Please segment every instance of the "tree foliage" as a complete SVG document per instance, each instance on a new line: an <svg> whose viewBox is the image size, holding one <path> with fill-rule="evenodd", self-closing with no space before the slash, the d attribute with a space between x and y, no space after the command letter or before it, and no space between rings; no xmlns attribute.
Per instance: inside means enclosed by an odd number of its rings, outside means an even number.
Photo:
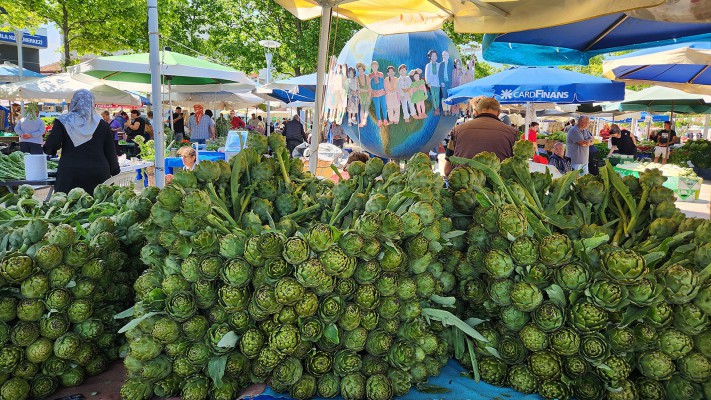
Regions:
<svg viewBox="0 0 711 400"><path fill-rule="evenodd" d="M102 55L121 50L128 50L139 46L142 38L146 35L147 25L146 2L141 0L124 0L117 2L110 0L17 0L16 5L8 10L11 25L20 26L41 23L51 23L57 26L61 36L62 44L63 64L65 68L73 63L74 55L96 54Z"/></svg>

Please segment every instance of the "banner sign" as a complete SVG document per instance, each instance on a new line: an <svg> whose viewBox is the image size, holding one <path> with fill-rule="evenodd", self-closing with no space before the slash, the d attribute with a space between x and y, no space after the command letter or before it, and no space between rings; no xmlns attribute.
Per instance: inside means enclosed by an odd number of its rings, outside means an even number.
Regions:
<svg viewBox="0 0 711 400"><path fill-rule="evenodd" d="M24 33L22 38L23 46L39 48L47 48L48 43L47 36L35 35L31 35L27 33ZM15 32L8 32L0 31L0 42L5 42L9 43L16 44L16 37Z"/></svg>

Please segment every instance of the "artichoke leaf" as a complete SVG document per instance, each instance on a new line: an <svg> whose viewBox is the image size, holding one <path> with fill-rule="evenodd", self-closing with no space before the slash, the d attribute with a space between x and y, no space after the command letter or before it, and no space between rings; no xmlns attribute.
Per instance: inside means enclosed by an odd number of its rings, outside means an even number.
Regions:
<svg viewBox="0 0 711 400"><path fill-rule="evenodd" d="M501 357L497 349L493 347L489 346L485 346L485 349L492 355L497 358L501 359Z"/></svg>
<svg viewBox="0 0 711 400"><path fill-rule="evenodd" d="M565 294L563 290L558 284L553 284L548 287L545 290L549 298L554 304L558 306L562 309L566 309L566 299Z"/></svg>
<svg viewBox="0 0 711 400"><path fill-rule="evenodd" d="M433 394L443 394L451 392L451 390L438 385L429 384L425 383L421 383L416 385L417 390L422 393Z"/></svg>
<svg viewBox="0 0 711 400"><path fill-rule="evenodd" d="M463 230L454 230L449 232L448 232L441 235L442 238L446 240L448 240L465 234L467 232Z"/></svg>
<svg viewBox="0 0 711 400"><path fill-rule="evenodd" d="M235 347L237 343L239 338L237 334L233 331L230 331L223 336L217 344L218 347L223 348L233 348Z"/></svg>
<svg viewBox="0 0 711 400"><path fill-rule="evenodd" d="M223 356L211 358L208 362L208 374L217 388L221 387L223 383L222 379L224 376L228 355L221 355Z"/></svg>
<svg viewBox="0 0 711 400"><path fill-rule="evenodd" d="M135 306L133 306L129 308L128 309L114 315L113 319L122 319L130 317L134 315L134 311Z"/></svg>
<svg viewBox="0 0 711 400"><path fill-rule="evenodd" d="M546 214L553 215L558 213L562 207L559 207L559 202L561 202L562 198L566 191L568 191L575 180L578 176L578 171L571 171L565 175L561 178L562 180L561 184L557 186L553 193L550 193L548 199L548 203L545 209Z"/></svg>
<svg viewBox="0 0 711 400"><path fill-rule="evenodd" d="M622 179L618 173L614 169L612 165L607 160L606 164L606 168L608 172L608 176L612 185L615 189L621 196L629 209L629 215L635 215L637 212L637 205L634 198L629 191L629 189L624 183Z"/></svg>
<svg viewBox="0 0 711 400"><path fill-rule="evenodd" d="M467 346L470 358L472 368L472 372L474 381L478 383L480 380L480 376L478 368L478 364L475 353L473 344L470 338L466 338Z"/></svg>
<svg viewBox="0 0 711 400"><path fill-rule="evenodd" d="M425 308L421 311L432 319L440 321L446 326L454 326L467 335L481 342L489 343L489 341L477 331L466 323L451 313L447 311L429 308Z"/></svg>
<svg viewBox="0 0 711 400"><path fill-rule="evenodd" d="M710 276L711 278L711 263L708 265L699 272L699 284L701 284L705 282Z"/></svg>
<svg viewBox="0 0 711 400"><path fill-rule="evenodd" d="M645 260L646 265L652 268L657 265L660 261L664 259L666 255L666 252L661 251L658 251L654 252L648 253L643 256Z"/></svg>
<svg viewBox="0 0 711 400"><path fill-rule="evenodd" d="M630 325L632 322L643 319L649 310L645 307L639 307L631 304L627 305L627 306L620 323L620 326L624 327Z"/></svg>
<svg viewBox="0 0 711 400"><path fill-rule="evenodd" d="M142 321L153 316L167 314L164 312L149 312L145 314L130 321L121 328L119 329L118 333L123 333L133 329L139 325Z"/></svg>
<svg viewBox="0 0 711 400"><path fill-rule="evenodd" d="M430 300L439 305L446 307L454 307L456 302L456 298L454 297L445 297L437 295L432 295L431 297L430 295Z"/></svg>
<svg viewBox="0 0 711 400"><path fill-rule="evenodd" d="M332 343L336 344L340 344L340 337L338 333L338 329L336 325L332 323L325 327L323 334L325 338L326 338Z"/></svg>
<svg viewBox="0 0 711 400"><path fill-rule="evenodd" d="M493 203L485 193L481 192L480 192L476 194L475 198L480 205L485 208L489 208L493 206Z"/></svg>

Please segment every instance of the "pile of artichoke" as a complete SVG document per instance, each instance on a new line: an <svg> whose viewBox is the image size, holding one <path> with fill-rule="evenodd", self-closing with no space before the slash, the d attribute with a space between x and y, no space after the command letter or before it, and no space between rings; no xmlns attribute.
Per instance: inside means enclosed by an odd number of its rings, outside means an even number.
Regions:
<svg viewBox="0 0 711 400"><path fill-rule="evenodd" d="M388 399L406 394L414 385L424 389L429 376L436 376L449 359L452 330L436 319L444 319L435 307L442 303L454 304L455 281L453 260L444 251L456 235L463 239L464 232L455 233L450 219L441 218L442 179L433 174L429 158L421 153L411 159L404 173L396 163L385 164L378 158L349 165L350 178L335 185L304 172L301 160L289 160L282 135L250 135L245 149L228 163L199 163L194 171L179 171L159 195L143 228L148 242L140 253L149 268L135 281L136 303L132 310L135 319L125 327L129 350L124 362L129 376L120 393L126 399L145 399L180 395L183 399L232 399L246 386L261 382L296 399L342 396L347 399Z"/></svg>
<svg viewBox="0 0 711 400"><path fill-rule="evenodd" d="M515 157L501 162L486 153L469 160L453 159L461 165L451 173L448 186L454 197L454 210L460 225L467 225L466 244L462 249L457 275L459 290L456 314L466 321L477 317L475 328L486 340L474 341L473 352L462 351L455 356L485 382L527 393L537 393L548 399L711 399L711 332L709 326L711 308L711 221L687 218L674 207L674 192L662 186L665 179L658 170L646 170L638 179L630 176L621 179L608 164L599 177L591 176L576 177L575 171L554 181L546 174L528 173L526 164L534 149L526 142L518 142L514 148Z"/></svg>
<svg viewBox="0 0 711 400"><path fill-rule="evenodd" d="M131 189L99 186L92 196L79 189L67 194L56 194L50 202L44 204L34 201L32 187L21 187L17 194L5 198L1 223L2 236L0 254L0 399L45 399L61 387L79 386L87 377L102 373L111 361L118 359L123 337L116 332L124 324L113 317L130 305L133 294L132 286L143 267L131 245L141 246L141 234L130 233L133 224L146 217L152 204L150 199L136 196ZM110 217L91 213L92 206L96 210L124 210ZM149 189L145 195L158 193ZM75 204L85 204L74 209ZM57 208L64 212L54 213Z"/></svg>

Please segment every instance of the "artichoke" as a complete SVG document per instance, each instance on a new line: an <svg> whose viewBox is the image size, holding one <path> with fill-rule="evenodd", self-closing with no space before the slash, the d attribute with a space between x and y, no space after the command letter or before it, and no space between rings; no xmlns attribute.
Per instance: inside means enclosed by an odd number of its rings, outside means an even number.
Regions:
<svg viewBox="0 0 711 400"><path fill-rule="evenodd" d="M668 380L676 370L673 360L667 355L659 351L649 351L641 354L637 361L637 368L642 375L648 378L656 380Z"/></svg>
<svg viewBox="0 0 711 400"><path fill-rule="evenodd" d="M488 383L498 386L500 386L504 383L507 376L507 365L501 360L491 357L485 357L478 361L478 365L481 379Z"/></svg>
<svg viewBox="0 0 711 400"><path fill-rule="evenodd" d="M565 321L565 313L560 307L549 301L544 301L533 313L533 321L543 332L552 332L561 328Z"/></svg>
<svg viewBox="0 0 711 400"><path fill-rule="evenodd" d="M609 320L608 312L589 301L583 300L575 303L570 307L568 316L573 327L582 332L588 332L601 330L605 328Z"/></svg>
<svg viewBox="0 0 711 400"><path fill-rule="evenodd" d="M679 264L675 264L668 267L658 270L656 275L660 286L664 287L663 295L669 303L676 304L680 304L685 303L694 299L698 293L700 286L699 276L697 272L686 268Z"/></svg>
<svg viewBox="0 0 711 400"><path fill-rule="evenodd" d="M554 234L543 238L539 244L540 259L544 264L554 266L562 265L568 262L572 256L573 248L572 242L566 235L560 234Z"/></svg>
<svg viewBox="0 0 711 400"><path fill-rule="evenodd" d="M366 379L360 372L354 372L342 377L340 384L341 386L341 394L344 400L356 400L365 398L366 394ZM410 386L408 381L408 391Z"/></svg>
<svg viewBox="0 0 711 400"><path fill-rule="evenodd" d="M561 369L560 358L554 353L547 351L543 351L539 352L535 352L530 355L528 359L528 366L533 374L541 381L548 381L557 379L561 373Z"/></svg>
<svg viewBox="0 0 711 400"><path fill-rule="evenodd" d="M27 380L18 377L14 377L4 382L0 388L0 399L15 400L23 400L27 399L30 394L31 387Z"/></svg>
<svg viewBox="0 0 711 400"><path fill-rule="evenodd" d="M501 279L508 278L514 270L513 260L507 253L497 250L492 250L486 254L484 261L484 268L487 274L496 279Z"/></svg>
<svg viewBox="0 0 711 400"><path fill-rule="evenodd" d="M543 296L541 291L535 285L525 282L516 282L513 286L510 295L513 307L524 312L530 312L536 309L543 301Z"/></svg>
<svg viewBox="0 0 711 400"><path fill-rule="evenodd" d="M526 394L536 393L538 386L538 378L531 371L529 367L524 364L515 364L508 371L507 382L513 389L521 393Z"/></svg>
<svg viewBox="0 0 711 400"><path fill-rule="evenodd" d="M543 331L533 324L528 324L521 329L518 333L521 341L526 348L531 351L540 351L544 350L548 347L549 343L549 338L547 334Z"/></svg>

